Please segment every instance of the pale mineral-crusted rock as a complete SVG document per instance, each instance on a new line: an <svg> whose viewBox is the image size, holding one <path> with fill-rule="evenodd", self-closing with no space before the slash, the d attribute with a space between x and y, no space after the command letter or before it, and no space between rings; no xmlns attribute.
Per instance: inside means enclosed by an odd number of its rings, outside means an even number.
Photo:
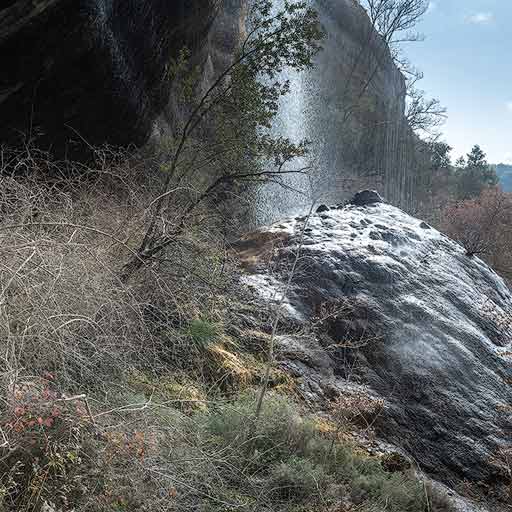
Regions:
<svg viewBox="0 0 512 512"><path fill-rule="evenodd" d="M252 258L244 281L265 301L280 302L299 243L303 236L299 266L283 305L283 319L306 325L314 318L316 327L309 337L296 337L278 344L282 364L299 376L302 388L309 399L324 400L338 391L341 395L347 382L366 386L386 403L375 424L384 438L402 448L416 459L421 467L445 482L460 478L497 483L498 471L490 462L497 450L512 441L510 407L512 403L510 341L512 318L512 296L504 281L480 259L468 257L462 247L436 230L389 204L375 203L371 207L350 205L342 209L326 211L312 216L302 236L305 217L292 218L244 237L244 247L251 247ZM271 273L265 261L258 262L257 254L273 255ZM348 345L361 344L358 351L343 348ZM330 361L330 372L325 357Z"/></svg>

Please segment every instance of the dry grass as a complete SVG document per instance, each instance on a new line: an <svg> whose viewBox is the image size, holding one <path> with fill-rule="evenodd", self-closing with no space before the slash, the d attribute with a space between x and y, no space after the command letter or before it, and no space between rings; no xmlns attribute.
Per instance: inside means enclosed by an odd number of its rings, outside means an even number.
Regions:
<svg viewBox="0 0 512 512"><path fill-rule="evenodd" d="M135 436L138 442L152 436L155 418L145 425L145 414L152 406L177 409L190 413L204 406L206 394L247 385L254 379L254 370L222 328L228 311L227 292L235 275L213 212L198 209L177 241L128 280L122 279L122 267L137 248L151 218L148 206L158 194L163 175L157 162L145 157L106 149L96 152L96 160L88 166L66 162L56 162L43 152L29 148L14 150L0 149L0 387L0 456L4 470L0 478L0 495L7 510L40 510L50 499L55 485L64 491L52 501L67 510L65 501L84 492L82 483L65 487L75 468L82 476L99 471L96 450L106 450L117 436ZM180 212L168 209L158 220L160 231L169 229ZM126 414L138 414L135 434L124 422ZM212 329L208 340L198 338L197 325ZM83 432L95 432L93 437L83 441ZM96 435L103 439L97 447L92 440ZM120 443L125 447L135 443L127 440ZM34 439L34 451L26 448ZM5 460L14 470L6 471Z"/></svg>
<svg viewBox="0 0 512 512"><path fill-rule="evenodd" d="M163 361L170 362L181 356L189 341L181 326L206 312L215 317L223 308L218 291L228 280L226 256L222 244L207 231L211 226L200 218L192 220L193 228L159 259L150 263L127 284L119 278L122 265L139 243L146 221L146 209L157 188L146 185L151 179L140 180L142 172L152 172L136 160L120 154L99 152L97 166L87 169L67 163L58 165L41 153L28 150L21 154L3 153L4 167L13 170L2 178L0 209L3 213L0 223L0 323L2 373L11 380L22 372L36 373L51 371L62 385L69 388L98 387L132 366L158 370ZM64 178L60 172L64 166L68 175ZM173 222L171 215L161 222ZM7 167L14 160L18 163Z"/></svg>

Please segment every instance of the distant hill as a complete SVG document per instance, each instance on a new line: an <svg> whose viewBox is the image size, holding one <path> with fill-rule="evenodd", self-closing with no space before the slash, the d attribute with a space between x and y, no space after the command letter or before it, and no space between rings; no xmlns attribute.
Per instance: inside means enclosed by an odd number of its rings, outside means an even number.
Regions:
<svg viewBox="0 0 512 512"><path fill-rule="evenodd" d="M496 167L496 172L499 178L502 189L506 192L512 192L512 165L502 164L498 164Z"/></svg>

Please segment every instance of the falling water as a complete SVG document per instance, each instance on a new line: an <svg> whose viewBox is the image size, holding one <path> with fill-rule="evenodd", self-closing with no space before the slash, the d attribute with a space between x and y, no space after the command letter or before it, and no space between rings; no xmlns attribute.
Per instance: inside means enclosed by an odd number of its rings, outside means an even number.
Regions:
<svg viewBox="0 0 512 512"><path fill-rule="evenodd" d="M310 208L312 201L311 177L307 172L301 174L300 170L312 167L312 158L308 156L295 159L283 169L288 172L278 178L281 183L271 182L264 185L258 192L258 201L259 209L256 215L259 222L266 223L288 215L292 215L301 213ZM283 96L280 101L279 112L272 129L274 135L284 137L297 144L309 138L307 113L308 81L309 75L308 71L300 72L287 67L282 73L280 79L289 83L290 89L287 95ZM285 7L285 0L274 0L274 10L277 13Z"/></svg>
<svg viewBox="0 0 512 512"><path fill-rule="evenodd" d="M254 214L258 224L267 223L291 215L303 213L315 202L338 203L347 199L357 190L363 188L376 188L392 203L410 211L413 207L416 179L425 163L416 148L417 140L410 128L404 115L405 97L405 80L389 53L383 54L379 41L368 42L368 31L373 29L363 9L351 0L308 0L309 4L317 8L327 35L313 69L301 72L291 69L284 70L280 78L289 82L291 91L281 99L279 113L273 125L274 135L285 137L296 143L306 140L312 142L308 157L296 159L286 170L312 169L308 174L288 174L283 177L284 187L276 183L268 183L257 192L257 210ZM286 0L274 0L275 13L284 8ZM352 112L347 119L345 112ZM369 87L365 85L370 78Z"/></svg>

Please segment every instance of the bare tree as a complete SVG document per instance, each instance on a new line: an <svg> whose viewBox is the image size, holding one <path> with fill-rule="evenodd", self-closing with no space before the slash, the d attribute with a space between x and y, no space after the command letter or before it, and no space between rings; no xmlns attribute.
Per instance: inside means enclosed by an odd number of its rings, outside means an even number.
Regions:
<svg viewBox="0 0 512 512"><path fill-rule="evenodd" d="M267 354L267 359L261 387L258 396L255 414L255 421L259 420L265 396L267 392L270 381L271 371L275 362L275 341L280 323L282 319L283 311L283 307L288 298L300 258L306 232L312 213L313 215L314 202L310 208L305 218L302 226L300 232L298 244L295 250L292 266L289 272L288 278L285 286L275 307L272 323L272 327Z"/></svg>
<svg viewBox="0 0 512 512"><path fill-rule="evenodd" d="M446 108L442 106L439 100L434 98L427 98L423 90L413 88L409 90L405 116L410 127L415 132L435 136L435 129L441 125L446 120Z"/></svg>
<svg viewBox="0 0 512 512"><path fill-rule="evenodd" d="M355 0L366 11L370 20L370 26L367 33L366 40L360 52L355 59L348 81L352 80L355 71L361 64L367 68L366 78L363 82L357 99L360 100L366 92L385 62L387 53L401 70L404 66L404 60L401 56L401 47L403 43L423 40L421 34L412 31L428 8L429 2L425 0ZM374 56L371 48L378 48Z"/></svg>
<svg viewBox="0 0 512 512"><path fill-rule="evenodd" d="M390 48L402 43L421 40L422 36L413 30L423 15L427 12L429 5L429 0L359 0L361 4L367 11L373 26Z"/></svg>
<svg viewBox="0 0 512 512"><path fill-rule="evenodd" d="M443 231L463 245L469 257L479 255L484 259L506 278L510 279L512 275L512 265L510 256L512 244L512 234L510 230L510 226L512 215L512 199L511 194L502 192L499 188L488 188L483 190L480 196L475 199L468 199L451 205L443 210L441 225Z"/></svg>

